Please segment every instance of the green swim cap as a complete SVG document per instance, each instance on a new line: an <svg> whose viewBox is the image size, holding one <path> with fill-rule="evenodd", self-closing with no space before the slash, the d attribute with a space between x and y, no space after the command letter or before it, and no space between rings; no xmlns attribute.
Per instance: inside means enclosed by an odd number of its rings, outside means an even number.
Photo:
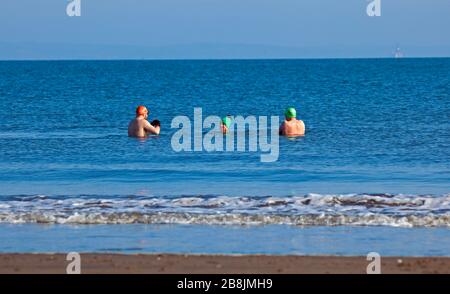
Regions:
<svg viewBox="0 0 450 294"><path fill-rule="evenodd" d="M285 117L288 118L292 118L296 117L296 112L295 108L291 107L290 107L286 109L285 113Z"/></svg>
<svg viewBox="0 0 450 294"><path fill-rule="evenodd" d="M230 126L231 122L231 118L227 116L223 118L222 119L222 123L228 128Z"/></svg>

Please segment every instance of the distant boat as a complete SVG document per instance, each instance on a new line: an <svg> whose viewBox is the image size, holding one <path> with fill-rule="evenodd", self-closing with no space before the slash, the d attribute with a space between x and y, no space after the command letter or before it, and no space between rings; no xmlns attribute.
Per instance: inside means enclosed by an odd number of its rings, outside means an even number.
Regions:
<svg viewBox="0 0 450 294"><path fill-rule="evenodd" d="M404 56L399 47L397 47L395 52L394 54L394 58L403 58Z"/></svg>

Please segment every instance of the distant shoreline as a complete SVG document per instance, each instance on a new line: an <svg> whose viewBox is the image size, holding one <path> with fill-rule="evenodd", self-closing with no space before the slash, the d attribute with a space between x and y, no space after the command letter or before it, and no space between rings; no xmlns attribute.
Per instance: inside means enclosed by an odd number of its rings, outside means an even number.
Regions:
<svg viewBox="0 0 450 294"><path fill-rule="evenodd" d="M233 255L216 255L138 254L134 255L85 253L81 255L81 273L92 274L117 274L121 273L130 274L207 274L313 274L317 273L344 274L348 273L361 274L366 274L367 267L370 262L365 257L321 256ZM28 254L0 254L0 274L65 274L68 263L65 254ZM381 273L392 274L416 274L429 273L450 274L450 257L381 257Z"/></svg>

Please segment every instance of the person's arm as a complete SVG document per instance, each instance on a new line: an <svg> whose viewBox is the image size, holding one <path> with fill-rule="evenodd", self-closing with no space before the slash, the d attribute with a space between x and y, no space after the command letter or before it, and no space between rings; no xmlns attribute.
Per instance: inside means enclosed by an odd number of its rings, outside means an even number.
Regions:
<svg viewBox="0 0 450 294"><path fill-rule="evenodd" d="M300 135L304 135L305 133L305 125L303 121L301 120L299 120Z"/></svg>
<svg viewBox="0 0 450 294"><path fill-rule="evenodd" d="M159 126L155 127L151 125L147 120L144 126L144 131L145 129L146 133L154 134L155 135L159 135L160 133L160 128Z"/></svg>

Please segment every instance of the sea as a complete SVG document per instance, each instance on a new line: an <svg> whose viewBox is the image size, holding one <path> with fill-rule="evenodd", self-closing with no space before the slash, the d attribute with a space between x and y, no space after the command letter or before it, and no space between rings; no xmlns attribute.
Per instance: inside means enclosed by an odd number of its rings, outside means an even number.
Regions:
<svg viewBox="0 0 450 294"><path fill-rule="evenodd" d="M0 236L0 252L70 252L261 254L345 255L360 255L375 251L385 255L432 256L450 256L450 58L402 59L211 60L11 61L0 61ZM172 140L179 129L171 122L177 117L184 116L194 123L194 108L201 108L203 116L279 117L281 123L286 107L296 107L297 115L306 125L306 136L294 138L280 137L278 143L279 156L274 162L261 162L261 152L240 151L174 150ZM128 138L127 127L139 104L149 108L149 120L161 120L161 134L143 139ZM269 124L266 131L279 128ZM202 135L208 134L208 128L202 128Z"/></svg>

